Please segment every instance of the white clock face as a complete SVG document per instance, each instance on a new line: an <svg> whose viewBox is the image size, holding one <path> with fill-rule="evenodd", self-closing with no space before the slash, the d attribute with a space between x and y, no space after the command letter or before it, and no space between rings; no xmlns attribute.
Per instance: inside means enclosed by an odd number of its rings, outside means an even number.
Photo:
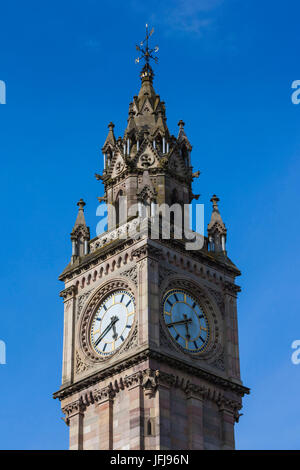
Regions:
<svg viewBox="0 0 300 470"><path fill-rule="evenodd" d="M174 340L186 351L194 354L199 353L205 349L208 343L209 335L209 324L206 315L195 298L184 291L179 289L175 289L168 292L165 296L163 302L163 315L166 326Z"/></svg>
<svg viewBox="0 0 300 470"><path fill-rule="evenodd" d="M113 293L101 304L96 312L92 321L90 334L91 344L95 351L101 356L106 357L112 354L123 345L131 330L134 322L135 312L134 298L131 294L124 290L120 290Z"/></svg>

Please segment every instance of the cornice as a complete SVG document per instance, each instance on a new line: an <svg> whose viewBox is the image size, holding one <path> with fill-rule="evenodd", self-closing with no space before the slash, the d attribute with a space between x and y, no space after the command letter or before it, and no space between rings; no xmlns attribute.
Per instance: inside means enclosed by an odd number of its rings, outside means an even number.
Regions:
<svg viewBox="0 0 300 470"><path fill-rule="evenodd" d="M69 265L62 273L59 277L59 280L64 281L70 280L75 276L87 271L90 268L99 264L99 261L105 261L109 257L129 247L134 244L135 240L130 238L126 239L118 239L106 246L102 247L86 256L79 261L79 264L73 265Z"/></svg>
<svg viewBox="0 0 300 470"><path fill-rule="evenodd" d="M153 397L161 387L181 389L185 394L187 399L191 398L195 398L199 400L207 399L216 403L220 412L227 412L234 416L235 421L238 421L241 415L239 412L242 407L241 398L238 396L234 399L226 397L223 391L213 386L202 385L198 385L177 374L163 372L157 369L146 368L142 371L137 371L130 375L126 375L118 379L111 382L104 387L96 388L89 392L81 394L75 401L71 402L61 409L65 415L65 421L68 426L70 424L70 420L73 416L84 413L87 407L92 404L98 405L104 402L113 401L117 394L122 390L140 387L146 396Z"/></svg>
<svg viewBox="0 0 300 470"><path fill-rule="evenodd" d="M240 384L202 369L192 366L187 363L158 352L148 349L147 349L128 358L113 366L109 365L105 369L66 387L62 388L53 394L53 398L61 400L74 394L82 391L107 379L123 372L130 368L139 364L149 359L152 359L176 368L176 369L205 380L211 383L225 391L231 391L241 397L250 393L250 389Z"/></svg>

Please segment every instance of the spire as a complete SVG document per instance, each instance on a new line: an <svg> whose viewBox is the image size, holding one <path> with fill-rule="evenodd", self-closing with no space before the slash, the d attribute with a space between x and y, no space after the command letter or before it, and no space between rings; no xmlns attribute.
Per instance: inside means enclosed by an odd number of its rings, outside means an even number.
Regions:
<svg viewBox="0 0 300 470"><path fill-rule="evenodd" d="M208 234L210 246L210 250L214 252L221 252L226 253L226 239L227 231L224 223L220 214L218 205L219 199L214 193L210 201L212 202L213 208L210 222L208 225Z"/></svg>
<svg viewBox="0 0 300 470"><path fill-rule="evenodd" d="M179 128L177 140L180 143L181 147L186 147L186 149L190 152L192 149L192 147L189 141L184 129L185 124L181 119L178 123ZM189 163L190 165L190 160L188 157Z"/></svg>
<svg viewBox="0 0 300 470"><path fill-rule="evenodd" d="M113 130L115 126L114 125L111 121L108 125L109 131L103 147L103 150L105 150L109 144L112 146L114 146L116 141L114 133L114 130Z"/></svg>
<svg viewBox="0 0 300 470"><path fill-rule="evenodd" d="M185 123L181 120L178 122L179 130L177 139L180 140L180 138L186 136L184 129Z"/></svg>
<svg viewBox="0 0 300 470"><path fill-rule="evenodd" d="M73 229L71 233L72 249L72 254L71 263L73 264L78 257L88 254L89 248L88 243L90 239L90 231L86 224L84 213L84 206L86 205L82 198L77 203L78 208L79 206L77 217Z"/></svg>
<svg viewBox="0 0 300 470"><path fill-rule="evenodd" d="M162 173L166 176L166 180L172 179L170 186L178 185L183 186L181 204L188 204L193 196L191 188L192 181L198 174L193 174L190 155L192 148L185 133L183 120L179 122L179 139L170 134L167 124L165 103L155 91L153 85L154 73L150 64L151 60L157 62L155 55L159 48L150 49L149 42L153 29L150 33L146 25L146 38L136 48L141 53L136 62L145 61L140 74L141 82L139 93L135 95L129 105L127 125L123 136L116 139L113 133L113 124L109 124L109 132L102 150L104 158L104 169L102 175L95 173L96 179L103 181L105 193L101 201L105 201L109 204L115 204L121 186L126 187L127 195L127 216L129 216L130 207L137 203L137 194L140 201L145 199L151 204L157 202L169 204L172 198L172 191L166 190L167 182L160 186L156 175ZM116 225L110 213L108 219L108 232ZM138 179L131 179L133 174L139 175ZM149 181L145 182L146 174Z"/></svg>
<svg viewBox="0 0 300 470"><path fill-rule="evenodd" d="M78 201L77 206L79 207L77 217L75 222L74 229L79 226L85 226L86 228L86 223L84 215L84 207L86 204L83 200L82 198Z"/></svg>
<svg viewBox="0 0 300 470"><path fill-rule="evenodd" d="M150 64L150 59L157 63L159 59L152 54L156 53L159 49L157 45L152 49L149 48L149 40L154 31L153 27L150 33L148 26L146 23L146 38L135 48L142 54L134 61L137 63L144 59L145 64L140 73L141 83L141 87L138 96L135 96L132 110L135 111L135 122L138 127L148 126L149 130L155 126L158 114L161 112L164 119L165 111L161 103L160 98L155 92L153 85L154 72Z"/></svg>

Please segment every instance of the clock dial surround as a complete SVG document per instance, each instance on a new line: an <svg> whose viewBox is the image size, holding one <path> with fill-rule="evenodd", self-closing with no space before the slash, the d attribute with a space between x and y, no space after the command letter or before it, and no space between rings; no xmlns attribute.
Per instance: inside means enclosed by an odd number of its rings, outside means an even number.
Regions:
<svg viewBox="0 0 300 470"><path fill-rule="evenodd" d="M135 315L135 304L133 295L125 290L119 290L110 294L100 305L94 315L91 323L90 336L90 342L93 349L98 355L104 358L110 356L122 347L131 332L134 323Z"/></svg>
<svg viewBox="0 0 300 470"><path fill-rule="evenodd" d="M172 289L166 293L163 299L163 316L166 328L174 341L186 352L193 354L198 354L204 351L207 347L210 335L210 328L207 316L197 299L192 295L186 291L179 289Z"/></svg>

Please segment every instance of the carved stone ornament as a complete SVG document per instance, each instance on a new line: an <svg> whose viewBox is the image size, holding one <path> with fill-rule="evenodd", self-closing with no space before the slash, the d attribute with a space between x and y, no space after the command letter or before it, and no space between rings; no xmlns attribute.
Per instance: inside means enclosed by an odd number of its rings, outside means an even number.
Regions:
<svg viewBox="0 0 300 470"><path fill-rule="evenodd" d="M153 165L154 161L154 156L149 154L143 154L140 158L140 164L143 168L147 168L152 165Z"/></svg>
<svg viewBox="0 0 300 470"><path fill-rule="evenodd" d="M216 387L219 391L232 394L238 397L242 397L246 394L250 394L250 389L242 385L215 374L207 370L188 364L168 355L147 349L149 350L139 352L129 357L123 358L120 362L109 368L94 373L76 383L69 385L69 386L54 393L53 396L61 401L75 393L81 392L86 394L86 390L90 387L100 383L116 374L125 373L131 367L138 365L147 360L151 359L163 363L172 368L176 368L178 372L182 371L185 376L188 373L197 379L211 384L212 387ZM215 392L209 394L210 399L215 399ZM122 378L119 384L121 386Z"/></svg>
<svg viewBox="0 0 300 470"><path fill-rule="evenodd" d="M91 366L83 361L77 350L76 353L76 374L79 374L88 370Z"/></svg>
<svg viewBox="0 0 300 470"><path fill-rule="evenodd" d="M120 275L123 276L127 277L129 279L137 286L137 272L136 265L131 268L127 270L121 272Z"/></svg>
<svg viewBox="0 0 300 470"><path fill-rule="evenodd" d="M218 387L212 385L208 385L207 382L194 383L180 375L171 374L157 370L149 368L120 378L111 382L107 385L100 388L96 387L88 392L84 392L77 400L66 405L62 410L66 416L65 421L68 425L70 419L74 416L85 411L90 404L99 404L105 401L113 400L119 392L126 388L130 389L137 386L141 387L145 395L150 398L154 397L161 387L166 387L172 389L181 389L185 394L187 399L194 397L211 401L217 404L220 412L226 412L232 415L237 422L241 415L239 412L242 406L241 401L240 394L236 394L230 398ZM244 389L246 393L249 393L248 389Z"/></svg>
<svg viewBox="0 0 300 470"><path fill-rule="evenodd" d="M224 296L222 291L217 291L209 287L208 288L209 292L210 292L216 301L220 310L222 314L223 316L224 314Z"/></svg>
<svg viewBox="0 0 300 470"><path fill-rule="evenodd" d="M156 247L149 244L147 244L133 251L132 256L138 260L148 257L153 258L159 260L162 258L162 250Z"/></svg>
<svg viewBox="0 0 300 470"><path fill-rule="evenodd" d="M165 278L169 277L173 275L176 275L176 272L170 269L166 268L162 266L160 266L159 269L159 282L160 286L161 284L165 279Z"/></svg>
<svg viewBox="0 0 300 470"><path fill-rule="evenodd" d="M69 300L73 298L76 294L77 293L77 289L76 285L73 285L61 291L59 295L63 298L64 302Z"/></svg>
<svg viewBox="0 0 300 470"><path fill-rule="evenodd" d="M232 297L237 297L237 295L241 290L240 286L237 285L233 283L226 281L225 280L224 287L224 293L227 294L234 296Z"/></svg>
<svg viewBox="0 0 300 470"><path fill-rule="evenodd" d="M164 332L163 341L166 337L172 344L175 349L182 352L195 360L205 360L209 365L218 364L218 368L220 369L220 363L215 361L223 355L223 338L221 326L222 324L221 314L213 306L210 299L202 286L184 278L171 276L172 277L168 277L167 282L163 284L162 295L161 300L161 327ZM169 290L177 288L185 290L185 291L193 296L199 303L199 304L206 314L209 324L210 332L210 338L207 346L205 350L193 355L190 354L175 341L168 332L163 319L163 300L165 293Z"/></svg>
<svg viewBox="0 0 300 470"><path fill-rule="evenodd" d="M91 323L94 315L97 309L107 296L117 290L122 289L126 290L135 297L134 286L132 286L130 282L123 279L116 279L107 282L99 287L84 310L79 327L79 344L81 345L81 349L86 357L89 363L100 363L108 360L123 352L126 346L128 349L129 342L132 346L137 338L136 324L133 326L132 330L122 348L116 350L116 352L105 358L98 355L93 349L90 344L90 340L89 336Z"/></svg>
<svg viewBox="0 0 300 470"><path fill-rule="evenodd" d="M84 412L86 408L81 397L79 399L70 403L63 408L62 407L62 411L65 415L64 421L69 427L70 421L70 419L74 416Z"/></svg>
<svg viewBox="0 0 300 470"><path fill-rule="evenodd" d="M77 313L76 318L78 321L78 317L79 319L83 307L86 299L88 298L90 294L92 289L90 290L79 296L78 295L77 308Z"/></svg>

